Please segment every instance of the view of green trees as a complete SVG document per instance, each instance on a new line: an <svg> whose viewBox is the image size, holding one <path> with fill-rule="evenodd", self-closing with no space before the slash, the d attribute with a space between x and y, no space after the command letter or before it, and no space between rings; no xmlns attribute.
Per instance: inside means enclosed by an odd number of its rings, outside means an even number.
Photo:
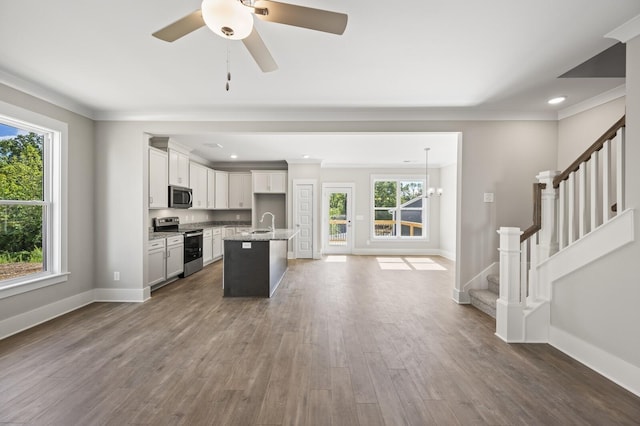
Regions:
<svg viewBox="0 0 640 426"><path fill-rule="evenodd" d="M411 181L391 180L385 181L381 180L374 183L374 217L375 221L374 228L376 236L394 236L396 232L396 226L400 227L400 223L395 222L401 219L403 223L402 228L398 228L405 236L406 223L411 222L418 224L414 226L410 225L414 230L410 235L417 235L416 232L421 232L422 222L422 212L421 214L422 203L408 207L402 207L402 218L398 217L398 212L399 208L412 200L423 196L423 182L419 181Z"/></svg>
<svg viewBox="0 0 640 426"><path fill-rule="evenodd" d="M43 200L43 136L33 133L0 138L0 200ZM42 262L42 240L43 206L37 205L22 205L0 204L0 263L17 262Z"/></svg>

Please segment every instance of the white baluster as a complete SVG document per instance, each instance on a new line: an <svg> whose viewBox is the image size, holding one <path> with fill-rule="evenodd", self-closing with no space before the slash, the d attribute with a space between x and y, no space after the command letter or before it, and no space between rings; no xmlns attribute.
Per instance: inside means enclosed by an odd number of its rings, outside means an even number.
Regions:
<svg viewBox="0 0 640 426"><path fill-rule="evenodd" d="M558 238L559 250L563 249L566 245L566 234L567 236L566 227L566 179L560 182L559 190L560 188L558 215Z"/></svg>
<svg viewBox="0 0 640 426"><path fill-rule="evenodd" d="M625 182L624 175L625 177L625 165L624 161L625 155L625 127L622 127L616 135L615 140L617 147L616 169L617 175L616 184L616 203L617 205L616 214L620 214L625 208L624 202Z"/></svg>
<svg viewBox="0 0 640 426"><path fill-rule="evenodd" d="M610 193L609 189L610 185L610 176L611 146L611 141L606 141L603 146L602 151L602 221L603 224L607 222L610 218Z"/></svg>
<svg viewBox="0 0 640 426"><path fill-rule="evenodd" d="M567 223L568 243L569 245L575 241L575 173L571 172L569 176L567 181L568 189L568 219Z"/></svg>
<svg viewBox="0 0 640 426"><path fill-rule="evenodd" d="M532 247L530 253L530 261L529 276L527 297L526 302L538 300L537 299L537 287L538 283L537 272L537 267L540 261L539 256L540 251L536 249L535 245L535 241L536 235L531 240ZM536 234L539 238L540 233ZM525 306L529 304L525 303Z"/></svg>
<svg viewBox="0 0 640 426"><path fill-rule="evenodd" d="M599 155L597 150L591 155L590 162L591 167L590 192L590 216L591 222L590 231L593 231L599 224L598 216L599 212L598 205L598 165Z"/></svg>
<svg viewBox="0 0 640 426"><path fill-rule="evenodd" d="M586 204L587 188L586 163L584 162L580 164L579 169L577 173L578 181L578 238L582 238L587 232Z"/></svg>
<svg viewBox="0 0 640 426"><path fill-rule="evenodd" d="M519 300L524 306L526 303L527 289L528 273L529 269L527 264L528 250L529 243L533 237L521 243L520 268L520 289Z"/></svg>

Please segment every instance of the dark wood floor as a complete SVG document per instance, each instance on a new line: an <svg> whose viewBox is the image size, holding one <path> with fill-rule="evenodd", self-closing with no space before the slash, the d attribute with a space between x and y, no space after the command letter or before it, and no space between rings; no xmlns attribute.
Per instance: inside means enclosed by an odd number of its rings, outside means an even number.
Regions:
<svg viewBox="0 0 640 426"><path fill-rule="evenodd" d="M94 304L0 342L0 423L71 425L111 424L252 425L372 425L485 424L585 425L640 424L640 399L547 345L508 345L494 336L494 320L471 307L456 305L451 299L452 263L440 257L420 258L333 257L317 261L294 261L273 299L222 299L220 262L206 267L204 271L155 292L151 300L143 304Z"/></svg>

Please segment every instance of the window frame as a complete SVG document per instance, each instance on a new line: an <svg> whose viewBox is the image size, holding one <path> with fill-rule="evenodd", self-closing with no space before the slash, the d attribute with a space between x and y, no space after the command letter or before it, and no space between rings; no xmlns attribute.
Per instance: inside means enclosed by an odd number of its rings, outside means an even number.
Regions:
<svg viewBox="0 0 640 426"><path fill-rule="evenodd" d="M428 179L423 175L387 175L382 174L378 175L371 175L371 179L370 190L371 194L370 199L370 237L372 241L381 242L429 242L429 234L428 229L430 221L429 208L429 198L423 199L422 214L422 223L423 227L421 236L402 236L401 221L402 204L397 204L400 202L401 182L421 182L423 185L423 191L426 191L428 187ZM392 209L397 209L398 213L395 220L396 235L392 236L377 236L375 230L376 211L389 208L377 208L375 205L375 187L376 183L382 181L396 181L396 204Z"/></svg>
<svg viewBox="0 0 640 426"><path fill-rule="evenodd" d="M43 262L46 266L44 271L6 280L0 281L0 299L2 299L67 281L69 273L67 259L67 152L68 124L43 115L0 101L0 122L27 131L31 131L44 135L43 158L43 201L23 200L3 200L1 204L6 205L43 205L46 211L43 227Z"/></svg>

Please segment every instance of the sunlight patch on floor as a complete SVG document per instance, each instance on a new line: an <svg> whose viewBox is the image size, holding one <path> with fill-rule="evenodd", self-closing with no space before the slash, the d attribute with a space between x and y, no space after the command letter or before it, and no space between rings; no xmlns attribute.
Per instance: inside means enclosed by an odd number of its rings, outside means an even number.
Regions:
<svg viewBox="0 0 640 426"><path fill-rule="evenodd" d="M377 257L376 259L381 270L406 270L429 271L446 271L447 269L430 258L425 257L417 258L412 257L410 258L399 257Z"/></svg>

